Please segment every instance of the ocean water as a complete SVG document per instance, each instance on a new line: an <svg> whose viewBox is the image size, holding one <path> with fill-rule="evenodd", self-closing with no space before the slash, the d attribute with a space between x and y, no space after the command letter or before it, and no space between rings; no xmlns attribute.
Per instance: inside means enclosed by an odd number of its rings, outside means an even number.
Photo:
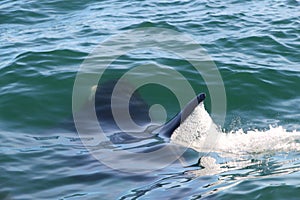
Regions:
<svg viewBox="0 0 300 200"><path fill-rule="evenodd" d="M300 79L300 2L296 0L228 1L114 1L35 1L5 0L0 3L0 164L0 199L300 199L300 113L300 97L299 93ZM93 78L97 75L100 88L110 88L110 83L117 81L132 69L140 69L129 74L129 86L121 100L131 94L126 92L134 84L146 84L132 94L134 103L140 108L131 113L135 121L146 130L130 135L138 136L141 132L149 134L138 139L122 135L111 120L111 115L105 115L106 104L96 103L96 111L100 113L100 122L113 144L102 142L87 148L85 143L97 138L90 135L83 136L74 129L73 111L84 110L84 103L94 100L87 98L74 109L74 87L78 73L100 44L99 62L110 64L101 79L93 67L87 79L87 85L78 96L93 97ZM127 172L126 168L145 167L140 160L114 156L116 152L127 150L141 152L176 143L189 146L179 159L155 170L144 173ZM182 138L169 140L157 134L152 134L152 128L143 122L149 120L148 109L153 123L170 120L191 97L190 88L196 93L205 92L208 97L187 122L188 127L176 130ZM98 160L96 154L98 152L111 152L105 156L114 167ZM148 169L153 169L160 164L151 160L146 162ZM170 156L168 149L156 159L163 160ZM194 63L204 66L199 73L192 67ZM225 112L214 111L220 105L225 105ZM104 102L111 97L104 92L101 96ZM197 52L202 52L203 58L197 56ZM188 140L187 144L183 144L182 140Z"/></svg>

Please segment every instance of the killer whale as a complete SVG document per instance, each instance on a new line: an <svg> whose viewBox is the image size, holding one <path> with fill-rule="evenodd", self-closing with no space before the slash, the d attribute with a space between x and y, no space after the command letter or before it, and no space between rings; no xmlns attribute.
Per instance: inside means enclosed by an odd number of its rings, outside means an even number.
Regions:
<svg viewBox="0 0 300 200"><path fill-rule="evenodd" d="M157 127L157 126L152 127L151 120L149 116L149 112L150 106L142 97L138 92L133 93L131 97L128 97L130 94L131 87L134 87L129 83L124 81L121 85L122 87L123 94L118 94L121 95L117 98L130 98L129 104L124 100L119 103L117 109L123 110L124 109L129 109L133 121L138 124L145 127L143 131L150 133L148 136L153 138L153 133L157 134L161 137L166 138L170 138L172 134L186 119L194 110L200 103L204 101L206 96L204 93L200 93L187 103L185 107L172 118L165 123ZM101 127L104 127L104 131L110 132L114 132L114 134L108 136L113 143L130 143L139 141L139 138L132 136L136 134L128 134L119 129L118 124L116 124L114 117L111 110L111 101L113 90L117 82L115 81L111 81L97 86L95 86L91 89L95 105L96 114ZM123 119L125 124L127 119ZM132 132L136 132L133 129Z"/></svg>
<svg viewBox="0 0 300 200"><path fill-rule="evenodd" d="M98 122L107 138L114 144L127 144L139 142L145 139L157 138L158 137L166 141L169 141L173 133L186 119L202 101L203 102L206 96L204 93L200 93L187 103L184 108L168 121L160 125L153 124L149 115L149 111L151 106L138 92L130 93L134 87L127 81L118 84L122 87L122 94L118 94L118 96L113 96L113 91L117 83L114 79L107 82L90 87L91 93L90 97L78 112L82 112L82 116L86 116L84 112L92 112L89 108L93 105L97 116ZM139 125L142 129L125 131L121 128L119 126L118 122L116 122L115 117L112 112L112 98L120 98L119 104L114 105L114 109L117 109L122 112L129 109L130 114L132 119L122 118L121 123L126 124L130 120ZM91 130L90 132L95 132L96 130L91 123L90 118L82 117L82 120L81 124ZM63 123L69 126L69 129L76 130L74 123L72 126L73 119L72 117L71 122ZM124 99L128 98L131 100L129 102Z"/></svg>

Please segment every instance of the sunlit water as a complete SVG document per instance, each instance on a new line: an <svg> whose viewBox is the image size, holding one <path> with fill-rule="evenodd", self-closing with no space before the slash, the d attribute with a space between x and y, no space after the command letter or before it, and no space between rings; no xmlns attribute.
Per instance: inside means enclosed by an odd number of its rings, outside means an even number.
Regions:
<svg viewBox="0 0 300 200"><path fill-rule="evenodd" d="M33 1L26 2L6 0L0 3L0 130L1 152L0 199L298 199L300 195L299 114L300 99L299 95L300 75L299 56L300 38L299 33L300 28L299 1L294 0L262 1L204 1L200 2L188 1L159 2L149 1L53 1L49 2ZM93 157L83 144L72 124L72 91L76 73L84 60L98 44L108 39L113 35L137 28L149 27L172 29L189 35L203 47L216 63L225 84L227 109L225 123L220 125L217 121L218 116L211 116L211 99L205 82L192 69L187 61L172 55L159 52L138 51L123 56L111 64L111 70L107 71L106 79L116 79L125 71L140 65L151 64L160 68L170 67L182 73L191 84L196 93L205 92L207 97L203 105L199 106L183 126L175 131L180 137L173 136L170 141L157 135L142 140L120 143L113 146L97 146L97 148L109 148L116 150L127 148L136 151L144 151L161 145L178 144L184 147L192 139L193 143L177 161L162 169L145 174L124 173L106 166ZM163 88L151 87L140 93L149 105L158 103L166 107L166 119L171 119L180 109L174 96ZM137 74L141 78L155 78L159 72L150 74L144 73ZM115 127L104 120L104 124L114 137ZM208 84L219 84L217 81Z"/></svg>

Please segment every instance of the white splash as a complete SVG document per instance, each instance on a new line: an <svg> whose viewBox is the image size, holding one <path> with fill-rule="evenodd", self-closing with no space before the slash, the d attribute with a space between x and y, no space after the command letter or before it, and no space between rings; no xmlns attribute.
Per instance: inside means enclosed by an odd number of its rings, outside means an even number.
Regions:
<svg viewBox="0 0 300 200"><path fill-rule="evenodd" d="M200 147L203 149L208 150L213 146L214 146L217 140L215 139L219 137L219 132L216 125L213 122L211 118L205 109L203 103L200 103L194 110L187 118L174 132L171 137L171 142L192 148L196 149Z"/></svg>
<svg viewBox="0 0 300 200"><path fill-rule="evenodd" d="M203 104L201 103L183 123L176 129L171 138L171 142L192 148L200 152L214 152L221 153L225 156L230 155L243 155L252 154L269 153L293 151L300 151L300 132L294 131L290 132L286 130L281 126L275 127L270 126L268 130L264 131L256 130L246 132L241 129L234 132L225 133L218 129L205 109Z"/></svg>
<svg viewBox="0 0 300 200"><path fill-rule="evenodd" d="M226 153L239 154L248 154L273 153L277 152L298 151L300 150L300 132L295 131L289 132L281 126L275 127L270 126L268 130L264 131L257 130L249 131L245 132L241 129L235 132L225 133L221 133L218 141L218 145L216 147L218 151Z"/></svg>

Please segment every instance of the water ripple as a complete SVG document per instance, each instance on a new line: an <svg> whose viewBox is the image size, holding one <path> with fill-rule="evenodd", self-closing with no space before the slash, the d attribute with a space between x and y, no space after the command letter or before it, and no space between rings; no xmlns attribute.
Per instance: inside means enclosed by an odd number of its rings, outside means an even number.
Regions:
<svg viewBox="0 0 300 200"><path fill-rule="evenodd" d="M227 111L226 122L223 128L228 131L244 128L244 130L265 130L270 125L281 126L290 131L300 128L299 101L300 68L299 51L300 43L299 24L299 0L255 1L240 2L236 0L222 1L212 0L196 1L130 1L126 0L98 1L91 0L75 1L37 1L3 0L0 5L0 115L1 165L0 199L135 199L139 198L198 199L298 199L300 155L296 152L272 153L263 156L255 155L249 159L223 158L213 153L211 158L204 158L197 164L200 154L191 149L177 162L159 171L140 176L122 173L106 166L91 156L89 152L83 145L73 126L63 122L72 120L72 90L77 70L84 59L97 45L112 35L136 28L156 27L170 29L188 34L202 45L213 58L222 76L226 87L227 101ZM130 68L150 62L160 68L167 66L173 67L185 76L196 89L209 93L204 82L192 69L190 63L173 55L147 52L132 52L122 56L112 64L107 76L115 77ZM100 144L96 148L109 148L113 150L119 150L124 147L140 151L148 146L154 147L158 144L151 140L121 144L117 147ZM155 89L151 95L153 102L163 97L171 118L179 109L170 99L163 96L168 92L159 92ZM153 77L157 75L167 75L157 71L157 74L139 73L140 78ZM194 49L190 46L185 52L193 53ZM210 111L210 103L207 99L206 106ZM84 140L93 140L87 136ZM165 144L161 139L159 144Z"/></svg>

